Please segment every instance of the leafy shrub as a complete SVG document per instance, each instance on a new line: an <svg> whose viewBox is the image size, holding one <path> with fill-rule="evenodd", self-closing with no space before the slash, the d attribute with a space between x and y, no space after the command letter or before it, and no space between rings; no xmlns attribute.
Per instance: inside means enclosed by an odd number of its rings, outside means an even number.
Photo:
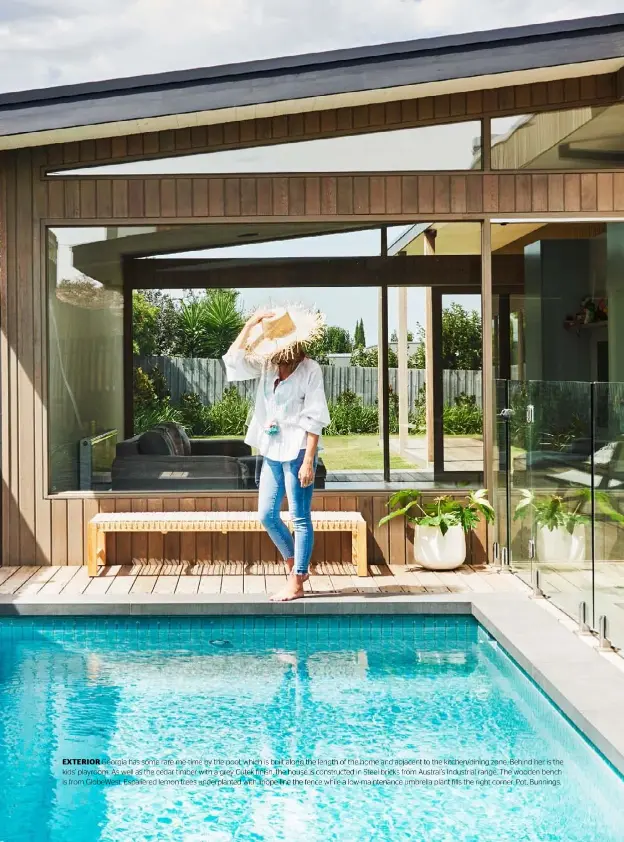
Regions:
<svg viewBox="0 0 624 842"><path fill-rule="evenodd" d="M210 406L206 413L209 423L210 435L244 435L246 427L246 420L252 404L239 393L235 386L230 386L224 390L221 399Z"/></svg>
<svg viewBox="0 0 624 842"><path fill-rule="evenodd" d="M196 393L186 393L181 396L180 407L181 422L185 429L189 435L198 437L210 435L211 431L210 408L204 404Z"/></svg>
<svg viewBox="0 0 624 842"><path fill-rule="evenodd" d="M573 443L579 439L587 437L589 432L587 423L576 414L569 417L569 421L563 421L555 425L549 430L542 430L539 445L542 449L562 452L566 451Z"/></svg>
<svg viewBox="0 0 624 842"><path fill-rule="evenodd" d="M577 525L590 523L590 518L582 512L583 505L587 500L588 495L583 491L571 498L565 499L558 494L535 496L531 490L526 489L521 492L521 498L516 506L514 514L514 520L523 520L532 513L536 527L546 528L550 531L557 529L566 529L571 535Z"/></svg>
<svg viewBox="0 0 624 842"><path fill-rule="evenodd" d="M154 383L149 374L140 367L135 367L133 374L133 390L135 407L137 403L145 405L154 404L157 400L157 396Z"/></svg>
<svg viewBox="0 0 624 842"><path fill-rule="evenodd" d="M148 372L137 366L134 370L134 426L136 435L164 421L173 421L181 424L181 414L179 409L171 404L171 398L166 386L165 379L161 372L155 368Z"/></svg>
<svg viewBox="0 0 624 842"><path fill-rule="evenodd" d="M360 396L350 390L346 390L338 397L337 401L329 404L331 423L325 430L325 435L348 435L358 433L374 433L379 431L377 406L365 406Z"/></svg>
<svg viewBox="0 0 624 842"><path fill-rule="evenodd" d="M412 409L408 415L408 422L412 425L411 430L412 434L426 434L426 404L425 387L423 384L419 390Z"/></svg>
<svg viewBox="0 0 624 842"><path fill-rule="evenodd" d="M445 406L443 412L443 418L444 432L449 434L462 435L473 435L482 433L482 426L483 420L482 411L477 405L475 396L469 396L462 392L460 395L456 397L453 405Z"/></svg>
<svg viewBox="0 0 624 842"><path fill-rule="evenodd" d="M134 420L134 433L138 434L150 429L162 422L171 421L177 423L182 423L182 418L179 408L170 404L170 397L153 406L145 406L137 407L135 403Z"/></svg>
<svg viewBox="0 0 624 842"><path fill-rule="evenodd" d="M480 435L482 431L483 412L476 403L476 397L462 393L455 398L454 404L445 406L443 410L443 427L445 433L453 435ZM409 422L412 426L410 431L414 434L426 434L426 406L425 387L421 386L413 407L409 414Z"/></svg>

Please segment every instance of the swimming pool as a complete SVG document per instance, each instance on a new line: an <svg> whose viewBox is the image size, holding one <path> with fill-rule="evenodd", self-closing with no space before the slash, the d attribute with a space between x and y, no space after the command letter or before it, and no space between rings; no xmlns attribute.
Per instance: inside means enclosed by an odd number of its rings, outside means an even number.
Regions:
<svg viewBox="0 0 624 842"><path fill-rule="evenodd" d="M620 842L624 837L624 782L586 742L485 631L469 616L385 616L275 617L54 619L0 619L0 842L145 842L238 842L292 840L472 842Z"/></svg>

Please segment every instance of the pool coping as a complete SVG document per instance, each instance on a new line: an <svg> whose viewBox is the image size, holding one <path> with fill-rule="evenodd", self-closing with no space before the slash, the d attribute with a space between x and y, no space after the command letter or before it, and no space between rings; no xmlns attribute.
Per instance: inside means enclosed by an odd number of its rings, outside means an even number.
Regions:
<svg viewBox="0 0 624 842"><path fill-rule="evenodd" d="M620 773L624 775L624 673L599 654L595 647L588 646L578 636L525 594L500 592L427 595L342 595L338 598L322 595L288 603L272 603L263 595L181 595L172 596L151 594L119 595L113 600L84 595L74 597L25 595L21 597L0 595L0 617L72 616L204 616L279 615L302 616L365 614L460 614L473 616L526 672L545 693Z"/></svg>

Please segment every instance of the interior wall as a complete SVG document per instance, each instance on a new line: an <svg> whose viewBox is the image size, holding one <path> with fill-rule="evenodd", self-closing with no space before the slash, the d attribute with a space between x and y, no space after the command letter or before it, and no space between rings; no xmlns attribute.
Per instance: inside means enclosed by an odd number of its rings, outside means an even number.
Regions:
<svg viewBox="0 0 624 842"><path fill-rule="evenodd" d="M542 244L539 240L525 247L524 304L525 371L527 380L538 380L543 379L542 322Z"/></svg>
<svg viewBox="0 0 624 842"><path fill-rule="evenodd" d="M528 380L567 381L588 381L592 379L591 338L588 332L564 328L565 319L580 310L582 299L592 292L594 274L593 263L596 254L590 239L539 240L525 248L525 308L526 376Z"/></svg>
<svg viewBox="0 0 624 842"><path fill-rule="evenodd" d="M542 242L542 333L543 379L552 380L589 381L591 377L588 333L565 329L564 318L579 311L581 300L590 292L591 264L590 240L553 240Z"/></svg>
<svg viewBox="0 0 624 842"><path fill-rule="evenodd" d="M609 312L608 325L609 360L609 381L624 382L624 234L624 223L610 223L607 227L607 291Z"/></svg>

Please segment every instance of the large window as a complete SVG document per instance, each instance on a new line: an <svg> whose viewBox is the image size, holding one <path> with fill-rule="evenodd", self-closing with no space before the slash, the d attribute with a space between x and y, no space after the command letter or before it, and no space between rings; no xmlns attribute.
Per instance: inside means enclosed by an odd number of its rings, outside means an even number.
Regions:
<svg viewBox="0 0 624 842"><path fill-rule="evenodd" d="M402 464L391 470L391 480L416 483L426 481L431 475L443 485L462 481L469 484L482 482L483 460L482 428L483 424L482 408L480 282L481 268L481 225L470 223L433 223L413 226L391 245L390 253L416 259L410 283L389 287L389 321L390 325L388 369L390 396L389 436L391 452L402 460Z"/></svg>
<svg viewBox="0 0 624 842"><path fill-rule="evenodd" d="M117 175L183 173L339 172L349 172L421 170L425 171L469 169L474 166L475 156L481 146L481 122L468 121L347 136L255 146L248 148L198 153L141 161L77 169L60 173L112 174Z"/></svg>
<svg viewBox="0 0 624 842"><path fill-rule="evenodd" d="M256 387L255 381L227 382L221 358L249 315L259 307L300 303L324 313L325 329L308 352L321 365L331 422L324 432L316 487L354 489L431 483L441 479L427 457L428 425L424 404L427 286L439 284L452 293L454 283L480 285L478 260L469 272L461 270L454 255L450 276L423 263L417 240L423 226L351 231L325 225L285 223L281 225L183 225L49 230L49 385L50 487L53 492L84 490L123 492L255 490L257 456L244 441ZM474 372L444 374L442 406L447 425L471 414L468 443L481 447L480 381ZM444 313L458 308L470 322L475 303L469 295L464 306L444 295ZM442 256L453 252L452 226L446 226ZM396 297L398 281L410 304L406 312ZM477 482L481 472L480 457L470 468ZM480 333L468 338L480 356ZM448 450L446 470L452 471L453 454ZM387 375L381 362L388 356ZM448 364L456 369L463 359Z"/></svg>
<svg viewBox="0 0 624 842"><path fill-rule="evenodd" d="M117 441L123 438L123 299L120 263L109 263L91 276L77 267L73 255L81 249L105 245L107 232L104 228L48 229L47 239L48 273L48 405L50 490L54 492L110 488L110 471Z"/></svg>
<svg viewBox="0 0 624 842"><path fill-rule="evenodd" d="M511 117L493 119L491 124L492 136L491 161L493 169L556 169L571 170L612 169L624 167L624 103L605 107L586 106L581 108L558 111L550 111Z"/></svg>

